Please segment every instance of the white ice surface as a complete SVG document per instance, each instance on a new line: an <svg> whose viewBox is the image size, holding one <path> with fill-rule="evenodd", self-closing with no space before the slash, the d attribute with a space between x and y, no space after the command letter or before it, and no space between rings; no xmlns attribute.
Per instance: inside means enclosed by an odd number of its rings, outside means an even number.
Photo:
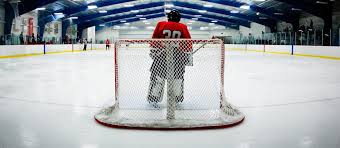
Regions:
<svg viewBox="0 0 340 148"><path fill-rule="evenodd" d="M109 128L99 125L94 121L93 116L103 105L110 104L114 95L113 58L112 51L91 51L82 53L72 53L10 59L0 59L0 148L93 148L124 147L171 148L175 147L196 148L200 147L229 148L340 148L340 61L321 59L236 51L226 51L226 94L232 104L241 107L242 112L246 114L246 120L238 126L231 128L215 130L187 131L154 131L126 130Z"/></svg>

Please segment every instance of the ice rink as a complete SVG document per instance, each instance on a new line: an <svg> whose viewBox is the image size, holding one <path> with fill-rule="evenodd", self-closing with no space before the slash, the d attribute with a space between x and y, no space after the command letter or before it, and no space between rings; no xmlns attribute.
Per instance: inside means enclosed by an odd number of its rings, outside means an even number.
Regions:
<svg viewBox="0 0 340 148"><path fill-rule="evenodd" d="M199 148L203 147L222 148L340 148L340 142L340 61L325 59L240 51L226 51L225 86L226 94L232 104L239 107L246 117L245 121L239 125L231 128L212 130L166 131L131 130L108 128L97 123L92 117L106 104L110 104L114 98L114 71L113 50L109 51L93 51L73 53L56 54L19 58L0 59L0 133L0 148L106 148L110 147L185 148Z"/></svg>

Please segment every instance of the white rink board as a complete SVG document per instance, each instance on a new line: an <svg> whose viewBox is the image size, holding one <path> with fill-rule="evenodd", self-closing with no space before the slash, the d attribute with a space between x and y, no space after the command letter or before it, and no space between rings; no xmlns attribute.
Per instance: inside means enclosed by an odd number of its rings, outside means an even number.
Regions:
<svg viewBox="0 0 340 148"><path fill-rule="evenodd" d="M337 57L340 58L340 47L334 46L306 46L294 45L294 54L304 55L321 56ZM263 51L276 53L291 54L292 50L292 45L257 45L235 44L225 44L225 50L238 50ZM0 56L10 56L30 54L40 54L44 53L44 45L0 45ZM79 44L60 44L62 45L54 44L46 44L46 53L52 52L56 52L71 51L73 48L73 51L79 51L83 50L84 46L85 45L77 43ZM105 44L87 44L87 50L105 50ZM127 45L136 48L142 48L146 47L146 45ZM110 49L114 49L114 44L110 44ZM210 46L205 46L208 47Z"/></svg>
<svg viewBox="0 0 340 148"><path fill-rule="evenodd" d="M336 46L294 46L294 54L305 54L310 55L327 56L336 57L340 57L340 47Z"/></svg>
<svg viewBox="0 0 340 148"><path fill-rule="evenodd" d="M92 44L92 49L97 50L101 50L106 48L106 44ZM113 49L114 48L114 44L110 44L110 48Z"/></svg>
<svg viewBox="0 0 340 148"><path fill-rule="evenodd" d="M246 50L246 46L248 45L245 44L225 44L225 49L228 50Z"/></svg>
<svg viewBox="0 0 340 148"><path fill-rule="evenodd" d="M70 44L65 44L55 45L47 44L46 46L46 50L47 54L49 52L58 52L67 51L71 51L72 49L72 45Z"/></svg>
<svg viewBox="0 0 340 148"><path fill-rule="evenodd" d="M263 48L264 50L264 45L247 45L246 48L246 50L256 51L260 51L260 52L264 51Z"/></svg>
<svg viewBox="0 0 340 148"><path fill-rule="evenodd" d="M75 51L79 50L77 51L82 50L83 50L84 46L83 44L73 44L73 50L77 50ZM89 49L88 45L87 44L87 49Z"/></svg>
<svg viewBox="0 0 340 148"><path fill-rule="evenodd" d="M17 55L28 54L43 53L44 47L43 49L43 45L1 45L0 48L0 56L8 56Z"/></svg>
<svg viewBox="0 0 340 148"><path fill-rule="evenodd" d="M265 48L266 53L267 51L270 52L274 52L285 53L290 54L291 52L291 50L292 46L290 45L278 45L280 46L276 45L266 45Z"/></svg>

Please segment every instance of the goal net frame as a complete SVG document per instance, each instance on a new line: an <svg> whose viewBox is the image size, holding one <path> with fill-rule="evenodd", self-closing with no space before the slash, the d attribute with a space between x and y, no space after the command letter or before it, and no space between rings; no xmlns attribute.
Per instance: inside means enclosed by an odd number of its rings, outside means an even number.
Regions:
<svg viewBox="0 0 340 148"><path fill-rule="evenodd" d="M103 125L111 127L120 128L146 129L169 130L198 129L224 128L234 126L240 123L244 120L245 116L238 108L230 104L225 96L224 87L225 50L224 43L219 39L202 40L182 39L145 39L141 40L135 39L125 39L123 40L117 40L114 45L114 58L115 80L115 95L114 104L100 110L94 117L97 122ZM151 116L153 113L158 115L160 112L164 112L164 118L160 119L151 119L147 118L143 119L123 116L126 112L134 112L127 109L122 109L120 106L120 85L125 82L121 82L119 73L120 67L119 55L121 50L128 50L128 48L138 48L139 43L142 46L148 45L150 49L154 48L153 46L157 45L161 46L165 49L167 62L166 61L167 71L166 85L167 99L166 107L160 109L148 110L140 109L138 113L142 113L145 112L145 116ZM216 110L211 110L217 117L211 119L209 118L205 119L177 117L178 114L186 114L199 116L200 111L195 109L189 110L184 109L182 110L178 110L178 102L175 102L172 91L174 79L174 67L168 59L173 59L174 51L182 47L184 42L185 48L191 49L185 53L192 59L194 55L201 50L209 49L210 45L216 45L211 48L220 48L220 50L217 49L220 59L219 72L220 70L219 78L220 82L219 87L219 108ZM138 96L139 99L145 96Z"/></svg>

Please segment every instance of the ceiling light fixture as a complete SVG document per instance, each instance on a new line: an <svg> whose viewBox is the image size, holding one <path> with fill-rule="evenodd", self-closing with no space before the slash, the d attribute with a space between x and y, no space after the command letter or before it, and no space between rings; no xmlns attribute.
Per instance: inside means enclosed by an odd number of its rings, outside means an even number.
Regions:
<svg viewBox="0 0 340 148"><path fill-rule="evenodd" d="M250 6L248 5L243 5L239 7L242 9L244 9L249 10L250 8Z"/></svg>
<svg viewBox="0 0 340 148"><path fill-rule="evenodd" d="M235 14L238 13L240 12L237 10L232 10L229 12Z"/></svg>
<svg viewBox="0 0 340 148"><path fill-rule="evenodd" d="M124 7L133 7L135 5L131 4L128 4L124 5Z"/></svg>
<svg viewBox="0 0 340 148"><path fill-rule="evenodd" d="M105 10L100 10L99 13L107 13L107 11Z"/></svg>
<svg viewBox="0 0 340 148"><path fill-rule="evenodd" d="M322 1L316 1L317 4L328 4L328 2Z"/></svg>
<svg viewBox="0 0 340 148"><path fill-rule="evenodd" d="M297 8L293 8L290 10L295 11L301 11L301 9Z"/></svg>
<svg viewBox="0 0 340 148"><path fill-rule="evenodd" d="M209 29L209 27L200 27L200 30L205 30Z"/></svg>
<svg viewBox="0 0 340 148"><path fill-rule="evenodd" d="M172 4L165 4L164 7L174 7L174 5Z"/></svg>
<svg viewBox="0 0 340 148"><path fill-rule="evenodd" d="M98 7L95 5L90 5L86 6L89 7L87 8L91 10L92 9L96 9Z"/></svg>
<svg viewBox="0 0 340 148"><path fill-rule="evenodd" d="M131 10L132 13L138 13L140 11L138 10Z"/></svg>
<svg viewBox="0 0 340 148"><path fill-rule="evenodd" d="M42 10L46 10L46 8L42 7L40 8L36 8L35 10L41 11Z"/></svg>
<svg viewBox="0 0 340 148"><path fill-rule="evenodd" d="M282 13L273 13L276 15L285 15Z"/></svg>
<svg viewBox="0 0 340 148"><path fill-rule="evenodd" d="M54 14L57 19L60 18L64 18L66 16L62 13L54 13Z"/></svg>

